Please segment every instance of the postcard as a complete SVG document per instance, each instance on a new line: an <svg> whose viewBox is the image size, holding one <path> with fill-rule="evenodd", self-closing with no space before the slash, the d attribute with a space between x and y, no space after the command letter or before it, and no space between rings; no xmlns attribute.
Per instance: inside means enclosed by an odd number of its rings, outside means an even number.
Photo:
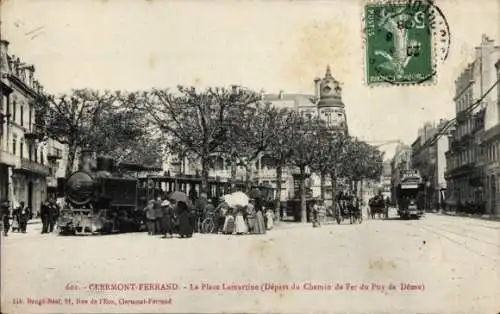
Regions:
<svg viewBox="0 0 500 314"><path fill-rule="evenodd" d="M496 0L322 0L308 1L40 0L0 1L0 313L500 313L500 293L500 2Z"/></svg>

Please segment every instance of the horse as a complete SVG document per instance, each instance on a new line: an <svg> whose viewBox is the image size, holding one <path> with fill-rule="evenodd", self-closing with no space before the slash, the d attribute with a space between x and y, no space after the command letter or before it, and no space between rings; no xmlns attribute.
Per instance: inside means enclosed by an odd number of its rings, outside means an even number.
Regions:
<svg viewBox="0 0 500 314"><path fill-rule="evenodd" d="M370 211L369 216L371 216L371 219L375 219L375 215L377 215L379 219L383 216L386 220L388 217L388 210L385 203L384 199L378 195L374 197L372 197L369 201L369 205Z"/></svg>

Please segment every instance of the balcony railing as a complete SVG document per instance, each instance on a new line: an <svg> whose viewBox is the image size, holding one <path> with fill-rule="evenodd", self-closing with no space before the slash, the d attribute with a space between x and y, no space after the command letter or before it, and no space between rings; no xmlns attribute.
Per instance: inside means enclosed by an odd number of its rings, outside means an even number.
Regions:
<svg viewBox="0 0 500 314"><path fill-rule="evenodd" d="M50 168L47 166L24 158L22 159L21 160L21 169L27 171L36 173L45 176L49 176L50 174Z"/></svg>

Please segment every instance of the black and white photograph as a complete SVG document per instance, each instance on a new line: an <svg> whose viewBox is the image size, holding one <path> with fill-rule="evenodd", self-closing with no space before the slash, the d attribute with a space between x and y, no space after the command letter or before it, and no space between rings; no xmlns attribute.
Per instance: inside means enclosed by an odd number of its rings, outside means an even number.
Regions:
<svg viewBox="0 0 500 314"><path fill-rule="evenodd" d="M0 313L459 313L500 314L500 0L277 0L273 1L187 0L0 0Z"/></svg>

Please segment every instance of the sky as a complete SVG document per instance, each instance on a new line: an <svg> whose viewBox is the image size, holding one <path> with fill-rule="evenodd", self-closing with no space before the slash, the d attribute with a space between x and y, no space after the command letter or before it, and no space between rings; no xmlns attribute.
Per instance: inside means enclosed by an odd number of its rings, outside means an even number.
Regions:
<svg viewBox="0 0 500 314"><path fill-rule="evenodd" d="M448 57L444 62L438 62L437 81L433 86L368 86L365 82L362 11L365 1L358 0L302 1L178 1L154 0L1 0L1 38L10 41L9 53L20 57L24 62L35 65L35 75L48 92L58 94L77 88L140 90L152 88L174 88L179 84L200 87L240 84L258 91L262 89L269 93L314 93L313 79L324 75L326 64L331 66L333 76L342 83L342 97L345 104L350 133L375 144L396 140L409 144L416 139L419 129L425 122L454 117L454 80L474 57L474 47L480 43L483 33L500 43L500 0L436 0L450 27L451 44ZM389 159L394 153L395 144L379 146Z"/></svg>

